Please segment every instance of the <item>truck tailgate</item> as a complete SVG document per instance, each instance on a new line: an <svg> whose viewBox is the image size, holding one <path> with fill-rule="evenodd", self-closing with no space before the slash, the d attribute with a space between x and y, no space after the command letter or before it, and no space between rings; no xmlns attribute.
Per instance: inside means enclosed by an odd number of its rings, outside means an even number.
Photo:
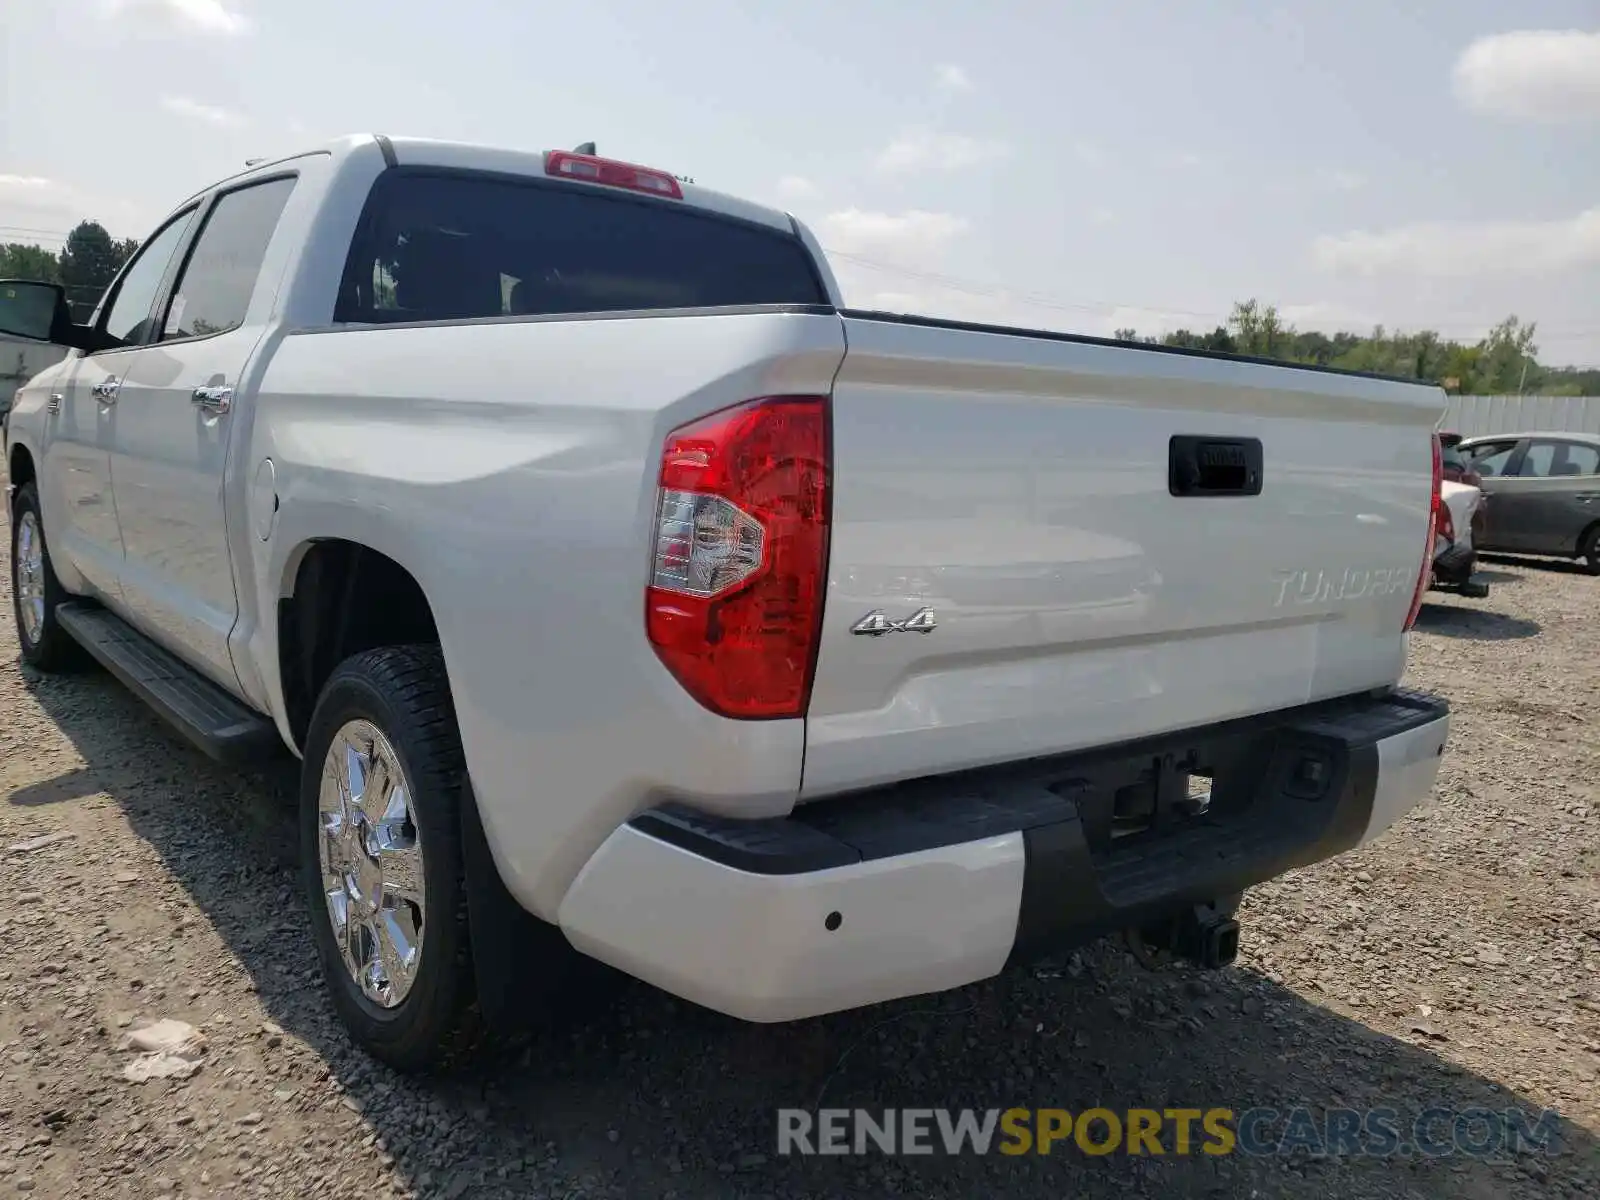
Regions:
<svg viewBox="0 0 1600 1200"><path fill-rule="evenodd" d="M808 722L803 798L904 778L1100 745L1338 696L1398 681L1405 659L1404 625L1426 549L1432 432L1444 409L1442 392L1430 386L1082 341L845 313L848 349L833 391L834 488L828 595ZM1172 495L1168 482L1174 435L1234 443L1258 439L1262 464L1259 495Z"/></svg>

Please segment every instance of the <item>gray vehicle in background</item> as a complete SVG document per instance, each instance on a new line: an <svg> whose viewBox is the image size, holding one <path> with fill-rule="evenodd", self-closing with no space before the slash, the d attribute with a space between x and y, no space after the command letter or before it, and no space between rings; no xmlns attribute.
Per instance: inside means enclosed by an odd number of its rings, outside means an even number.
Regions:
<svg viewBox="0 0 1600 1200"><path fill-rule="evenodd" d="M1478 550L1566 557L1580 559L1592 574L1600 574L1600 434L1554 432L1492 435L1465 440L1457 447L1477 473L1490 500L1487 527L1479 536Z"/></svg>

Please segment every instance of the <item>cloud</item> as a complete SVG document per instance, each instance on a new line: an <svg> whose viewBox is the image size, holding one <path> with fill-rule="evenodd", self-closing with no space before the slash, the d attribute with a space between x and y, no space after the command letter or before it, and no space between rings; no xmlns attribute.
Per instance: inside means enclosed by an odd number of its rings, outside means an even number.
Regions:
<svg viewBox="0 0 1600 1200"><path fill-rule="evenodd" d="M799 175L787 175L778 180L776 187L777 195L785 201L795 202L812 199L820 194L820 188L812 181Z"/></svg>
<svg viewBox="0 0 1600 1200"><path fill-rule="evenodd" d="M1087 215L1091 223L1098 225L1108 225L1116 222L1118 215L1116 211L1109 207L1101 206L1090 210Z"/></svg>
<svg viewBox="0 0 1600 1200"><path fill-rule="evenodd" d="M830 212L814 224L848 305L859 308L998 324L1029 323L1008 295L1001 290L972 283L942 274L949 253L971 226L965 218L950 213L916 210L893 213L852 209Z"/></svg>
<svg viewBox="0 0 1600 1200"><path fill-rule="evenodd" d="M1279 316L1287 323L1301 328L1328 331L1366 331L1383 322L1375 318L1369 313L1355 309L1339 303L1327 301L1312 302L1277 305Z"/></svg>
<svg viewBox="0 0 1600 1200"><path fill-rule="evenodd" d="M912 130L893 141L879 154L876 165L880 170L893 173L921 170L960 170L1004 157L1010 152L1004 143L957 134L941 133L929 130Z"/></svg>
<svg viewBox="0 0 1600 1200"><path fill-rule="evenodd" d="M1544 122L1600 120L1600 31L1514 31L1483 37L1469 45L1454 65L1453 82L1457 98L1469 108L1485 114Z"/></svg>
<svg viewBox="0 0 1600 1200"><path fill-rule="evenodd" d="M0 173L0 242L41 242L53 245L61 243L70 229L83 219L97 219L116 235L145 232L149 214L120 196L110 197L95 194L61 181L34 175Z"/></svg>
<svg viewBox="0 0 1600 1200"><path fill-rule="evenodd" d="M187 97L175 95L166 95L161 98L160 105L166 111L183 118L211 125L220 128L236 128L246 124L245 118L241 114L222 108L204 104Z"/></svg>
<svg viewBox="0 0 1600 1200"><path fill-rule="evenodd" d="M952 64L942 64L937 69L937 80L939 87L945 90L955 92L969 92L973 90L972 80L962 67Z"/></svg>
<svg viewBox="0 0 1600 1200"><path fill-rule="evenodd" d="M1165 332L1178 327L1213 327L1225 314L1213 319L1146 308L1115 307L1104 303L1073 303L1050 295L1028 293L948 273L946 264L970 226L966 219L950 213L915 210L891 214L853 209L831 213L816 223L816 229L848 306L1022 328L1107 334L1117 327L1136 326L1143 333Z"/></svg>
<svg viewBox="0 0 1600 1200"><path fill-rule="evenodd" d="M1550 220L1450 221L1418 223L1380 232L1357 231L1318 237L1311 248L1314 261L1326 271L1363 275L1402 274L1440 278L1461 278L1480 275L1548 274L1600 262L1600 206L1567 218Z"/></svg>
<svg viewBox="0 0 1600 1200"><path fill-rule="evenodd" d="M1104 167L1108 160L1106 152L1095 142L1079 139L1070 143L1070 149L1073 155L1083 167L1094 170L1098 170Z"/></svg>
<svg viewBox="0 0 1600 1200"><path fill-rule="evenodd" d="M1317 178L1323 185L1339 191L1352 192L1363 188L1367 181L1364 175L1356 171L1328 168L1323 168L1317 172Z"/></svg>
<svg viewBox="0 0 1600 1200"><path fill-rule="evenodd" d="M826 214L818 224L819 235L825 248L831 253L885 261L913 268L924 267L941 255L951 242L968 229L969 223L963 218L949 213L914 210L896 214L852 209Z"/></svg>
<svg viewBox="0 0 1600 1200"><path fill-rule="evenodd" d="M1199 332L1207 332L1226 321L1227 312L1223 311L1213 314L1124 305L1114 305L1102 316L1087 315L1078 322L1085 331L1102 336L1111 336L1116 330L1133 328L1140 337L1159 337L1181 329Z"/></svg>
<svg viewBox="0 0 1600 1200"><path fill-rule="evenodd" d="M168 31L193 33L218 36L240 36L252 31L255 25L248 17L226 6L222 0L105 0L105 8L112 16L122 16L156 25Z"/></svg>
<svg viewBox="0 0 1600 1200"><path fill-rule="evenodd" d="M0 223L18 231L15 236L0 236L0 241L18 240L25 233L57 234L63 232L64 225L73 223L83 200L75 190L60 182L40 176L13 174L0 174Z"/></svg>

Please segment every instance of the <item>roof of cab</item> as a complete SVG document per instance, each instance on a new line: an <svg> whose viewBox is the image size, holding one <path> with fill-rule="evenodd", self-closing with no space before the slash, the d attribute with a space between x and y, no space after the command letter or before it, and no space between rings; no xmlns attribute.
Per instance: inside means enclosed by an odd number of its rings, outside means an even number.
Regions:
<svg viewBox="0 0 1600 1200"><path fill-rule="evenodd" d="M183 203L240 178L265 171L310 154L330 154L337 160L378 145L395 166L428 166L550 178L545 173L545 151L516 150L455 141L372 134L353 134L337 137L289 155L251 163L246 169L197 191ZM794 220L788 213L681 180L682 203L770 227L788 233L794 231ZM605 186L564 177L572 186L601 188ZM654 164L633 164L665 170Z"/></svg>
<svg viewBox="0 0 1600 1200"><path fill-rule="evenodd" d="M392 150L396 164L482 170L507 174L545 177L545 151L515 150L449 141L404 137L385 139ZM684 203L787 232L793 231L793 220L787 213L680 180ZM605 186L577 180L564 179L575 186L601 188ZM669 170L656 164L635 164L659 170Z"/></svg>

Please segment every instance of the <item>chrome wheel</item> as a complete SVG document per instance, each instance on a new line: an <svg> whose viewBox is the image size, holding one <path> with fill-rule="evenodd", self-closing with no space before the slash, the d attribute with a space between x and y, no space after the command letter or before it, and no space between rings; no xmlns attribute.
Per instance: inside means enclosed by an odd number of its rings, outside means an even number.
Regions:
<svg viewBox="0 0 1600 1200"><path fill-rule="evenodd" d="M30 645L37 644L42 635L46 616L43 536L36 513L28 509L21 514L17 530L15 576L17 601L23 634Z"/></svg>
<svg viewBox="0 0 1600 1200"><path fill-rule="evenodd" d="M354 720L340 727L325 757L320 784L318 851L327 913L346 968L367 999L386 1010L399 1006L410 992L420 963L424 939L425 882L422 843L412 809L411 789L395 751L383 733L368 720Z"/></svg>

